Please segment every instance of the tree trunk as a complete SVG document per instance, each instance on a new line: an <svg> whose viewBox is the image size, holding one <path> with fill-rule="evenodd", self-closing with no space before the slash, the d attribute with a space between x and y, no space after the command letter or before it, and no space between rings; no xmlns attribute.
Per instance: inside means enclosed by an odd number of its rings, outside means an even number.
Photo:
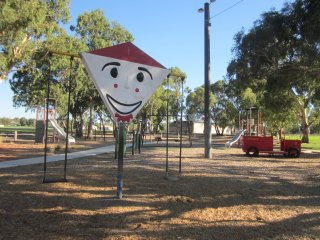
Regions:
<svg viewBox="0 0 320 240"><path fill-rule="evenodd" d="M302 143L309 143L309 137L310 129L308 125L309 124L303 124L302 127Z"/></svg>
<svg viewBox="0 0 320 240"><path fill-rule="evenodd" d="M301 118L302 134L302 143L309 143L309 136L310 130L310 126L308 122L308 119L306 111L307 111L304 107L303 110L301 112Z"/></svg>
<svg viewBox="0 0 320 240"><path fill-rule="evenodd" d="M221 135L220 132L219 126L215 125L216 135L219 136Z"/></svg>
<svg viewBox="0 0 320 240"><path fill-rule="evenodd" d="M191 126L191 121L187 119L188 132L189 140L189 146L192 147L193 146L192 139L192 131L193 133Z"/></svg>
<svg viewBox="0 0 320 240"><path fill-rule="evenodd" d="M302 139L302 143L309 143L309 139L310 127L308 120L308 117L307 110L305 107L305 102L303 101L291 90L292 95L295 96L296 96L296 101L298 105L300 114L301 122Z"/></svg>
<svg viewBox="0 0 320 240"><path fill-rule="evenodd" d="M221 136L224 136L224 132L226 128L227 127L223 127L221 131Z"/></svg>
<svg viewBox="0 0 320 240"><path fill-rule="evenodd" d="M84 126L83 114L79 114L80 118L80 122L76 121L75 123L76 135L77 138L82 138L83 136L83 124Z"/></svg>
<svg viewBox="0 0 320 240"><path fill-rule="evenodd" d="M283 136L282 135L282 129L280 129L279 128L278 133L279 140L281 140Z"/></svg>
<svg viewBox="0 0 320 240"><path fill-rule="evenodd" d="M88 139L92 139L93 135L93 124L94 120L93 122L94 111L93 104L90 105L89 116L88 126L87 137Z"/></svg>
<svg viewBox="0 0 320 240"><path fill-rule="evenodd" d="M100 133L101 131L101 125L103 130L102 132L104 140L105 140L105 124L102 116L102 112L100 110L98 113L100 121Z"/></svg>

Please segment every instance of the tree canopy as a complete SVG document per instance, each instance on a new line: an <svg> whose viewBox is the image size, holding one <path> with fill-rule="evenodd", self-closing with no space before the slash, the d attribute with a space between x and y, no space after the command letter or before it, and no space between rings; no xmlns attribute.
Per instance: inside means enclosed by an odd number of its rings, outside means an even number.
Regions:
<svg viewBox="0 0 320 240"><path fill-rule="evenodd" d="M320 122L320 30L320 0L297 0L291 3L286 3L280 11L271 10L262 14L249 30L242 29L234 36L233 58L228 65L226 79L217 81L211 85L211 116L217 130L232 126L236 125L237 111L253 107L263 108L265 119L275 132L286 126L297 125L293 123L299 120L299 126L303 131L303 141L308 143L308 134L312 125ZM89 123L93 121L95 111L101 118L106 110L100 97L79 59L75 59L71 62L69 57L51 55L49 49L75 53L92 50L134 40L132 34L117 22L108 20L101 9L95 10L78 15L76 24L70 27L71 32L64 29L70 18L69 1L21 0L0 1L0 81L9 78L14 95L14 105L34 109L39 105L43 105L46 94L46 83L50 79L51 90L50 97L58 99L57 110L63 118L67 112L67 99L68 85L72 84L71 111L73 118L79 122L78 129L80 137L85 114L89 113ZM177 67L172 67L170 76L154 94L138 116L151 119L155 131L159 128L169 102L169 112L178 120L182 99L181 87L187 75ZM193 90L185 89L187 93L184 110L188 120L200 120L203 115L204 87L200 86Z"/></svg>
<svg viewBox="0 0 320 240"><path fill-rule="evenodd" d="M310 117L319 115L319 110L318 106L320 87L318 83L320 74L320 33L318 29L320 18L320 2L316 0L298 0L291 4L287 3L281 11L270 11L263 14L260 20L256 21L253 26L247 33L243 30L238 33L235 37L234 58L230 63L228 69L228 76L231 83L236 85L240 92L250 88L256 94L258 104L263 105L271 111L278 112L280 107L282 111L288 112L297 111L304 130L304 142L308 142L308 136L309 128L313 121Z"/></svg>
<svg viewBox="0 0 320 240"><path fill-rule="evenodd" d="M50 39L65 31L63 29L60 25L68 22L70 17L69 6L69 0L57 0L53 1L37 0L31 0L27 1L21 0L7 0L0 2L0 35L1 39L0 44L0 81L6 79L9 73L14 70L18 70L27 66L31 69L34 65L29 61L32 61L35 51L42 47L43 41L45 39Z"/></svg>

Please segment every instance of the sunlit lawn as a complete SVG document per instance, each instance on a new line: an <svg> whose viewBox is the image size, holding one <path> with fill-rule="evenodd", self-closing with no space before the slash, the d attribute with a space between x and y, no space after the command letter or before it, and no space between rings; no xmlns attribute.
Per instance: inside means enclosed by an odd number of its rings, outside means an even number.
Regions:
<svg viewBox="0 0 320 240"><path fill-rule="evenodd" d="M35 133L35 127L31 126L32 127L22 126L7 126L3 127L0 127L0 133L12 134L15 130L16 131L19 133Z"/></svg>
<svg viewBox="0 0 320 240"><path fill-rule="evenodd" d="M303 143L302 146L303 149L318 150L320 150L320 135L314 135L310 134L309 137L309 143ZM301 136L299 135L286 135L285 138L288 139L301 139Z"/></svg>

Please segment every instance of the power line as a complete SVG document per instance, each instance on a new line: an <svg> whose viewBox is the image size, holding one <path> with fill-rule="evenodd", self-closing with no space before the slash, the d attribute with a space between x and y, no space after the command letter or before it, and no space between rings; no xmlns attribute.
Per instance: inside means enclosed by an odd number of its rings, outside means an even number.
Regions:
<svg viewBox="0 0 320 240"><path fill-rule="evenodd" d="M241 0L235 3L229 7L216 14L209 19L211 19L218 16L231 9L240 3L244 1L245 0Z"/></svg>

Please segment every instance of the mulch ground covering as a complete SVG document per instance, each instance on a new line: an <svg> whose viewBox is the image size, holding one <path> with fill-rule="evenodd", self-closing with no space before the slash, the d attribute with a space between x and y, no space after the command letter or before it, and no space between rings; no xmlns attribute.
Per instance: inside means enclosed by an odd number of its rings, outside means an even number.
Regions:
<svg viewBox="0 0 320 240"><path fill-rule="evenodd" d="M130 150L124 160L124 194L122 200L115 199L117 164L113 153L68 161L68 182L60 183L42 184L43 174L41 164L0 170L0 239L320 239L320 153L305 153L299 158L288 158L281 156L260 156L256 158L247 157L237 148L226 149L222 145L213 149L213 160L203 158L203 147L195 143L192 148L183 148L182 175L175 181L165 179L166 148L148 145L143 148L141 154L131 155ZM178 176L179 147L169 148L169 177ZM57 177L63 175L63 162L49 164L47 177Z"/></svg>

